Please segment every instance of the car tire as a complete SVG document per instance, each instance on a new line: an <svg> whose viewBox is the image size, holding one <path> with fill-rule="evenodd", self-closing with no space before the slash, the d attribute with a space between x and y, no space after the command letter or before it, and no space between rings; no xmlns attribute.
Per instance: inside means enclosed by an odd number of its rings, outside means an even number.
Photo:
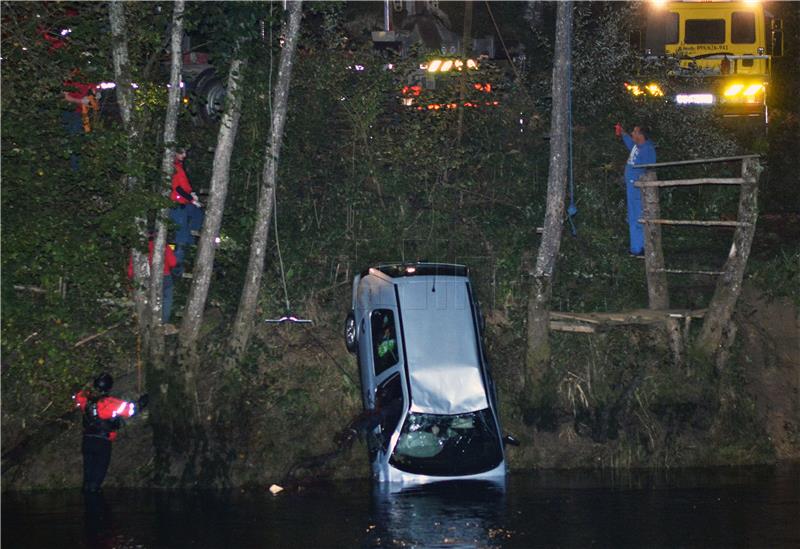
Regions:
<svg viewBox="0 0 800 549"><path fill-rule="evenodd" d="M354 313L351 311L347 316L345 320L344 331L345 344L348 351L355 354L357 348L357 344L356 323Z"/></svg>

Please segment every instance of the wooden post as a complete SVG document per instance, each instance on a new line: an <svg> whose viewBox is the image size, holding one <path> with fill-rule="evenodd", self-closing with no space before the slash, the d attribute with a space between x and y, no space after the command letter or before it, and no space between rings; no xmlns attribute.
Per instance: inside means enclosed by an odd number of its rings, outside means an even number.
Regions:
<svg viewBox="0 0 800 549"><path fill-rule="evenodd" d="M664 269L664 262L661 238L661 230L660 225L652 223L644 223L645 257L646 274L648 287L648 295L649 309L669 309L669 298L666 273ZM642 194L643 212L643 220L652 220L660 218L659 188L652 186L641 186L640 190ZM656 172L649 170L638 180L643 183L651 182L656 180Z"/></svg>
<svg viewBox="0 0 800 549"><path fill-rule="evenodd" d="M760 165L756 158L747 158L742 161L742 176L747 182L741 186L738 216L738 220L744 223L736 228L728 257L722 270L723 274L718 279L714 294L709 305L697 343L697 348L708 357L720 356L723 362L726 355L724 347L731 342L731 337L725 337L727 333L733 333L730 325L734 308L742 289L742 281L755 231L757 215L757 183ZM718 366L722 365L718 359Z"/></svg>

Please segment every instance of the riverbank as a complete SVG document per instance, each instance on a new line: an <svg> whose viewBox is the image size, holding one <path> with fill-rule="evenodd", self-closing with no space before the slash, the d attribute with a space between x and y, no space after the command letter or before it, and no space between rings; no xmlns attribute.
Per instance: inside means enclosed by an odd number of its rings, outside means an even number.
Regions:
<svg viewBox="0 0 800 549"><path fill-rule="evenodd" d="M514 400L509 374L519 358L519 342L512 329L513 312L495 311L488 315L487 342L497 383L503 427L521 441L521 447L507 449L510 471L595 468L623 470L631 468L669 469L701 466L758 464L800 460L800 362L797 343L798 315L789 299L768 300L750 287L744 294L736 315L739 339L729 370L709 376L695 370L675 371L671 364L653 359L645 332L572 336L570 340L555 341L555 346L570 345L574 351L561 367L552 426L532 426ZM343 447L340 435L361 409L356 360L345 349L339 330L341 305L305 303L302 308L316 321L313 328L294 325L259 327L259 345L267 350L248 372L250 388L240 406L243 435L229 442L230 454L224 486L259 487L318 479L361 479L369 477L365 444L359 440ZM3 491L75 488L81 483L80 417L76 414L51 421L49 439L37 441L35 432L6 429L19 420L4 406ZM127 422L114 446L112 462L106 482L107 487L151 487L154 461L152 435L146 416ZM131 396L137 393L135 359L114 369L120 394ZM9 451L33 438L36 442L13 463L6 459Z"/></svg>

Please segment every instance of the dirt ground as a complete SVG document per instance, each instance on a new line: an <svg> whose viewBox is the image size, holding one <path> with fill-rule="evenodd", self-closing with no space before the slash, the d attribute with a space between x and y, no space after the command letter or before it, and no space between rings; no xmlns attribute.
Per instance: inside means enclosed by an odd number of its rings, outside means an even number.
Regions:
<svg viewBox="0 0 800 549"><path fill-rule="evenodd" d="M748 364L747 371L748 390L755 400L758 413L774 447L778 460L800 460L800 316L790 300L784 298L770 303L750 288L742 296L739 309L744 320L740 325L740 335Z"/></svg>

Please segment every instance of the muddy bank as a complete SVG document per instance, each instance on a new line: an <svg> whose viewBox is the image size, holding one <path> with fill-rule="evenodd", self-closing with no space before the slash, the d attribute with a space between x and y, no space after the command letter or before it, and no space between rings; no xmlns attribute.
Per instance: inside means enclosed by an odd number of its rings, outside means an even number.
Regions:
<svg viewBox="0 0 800 549"><path fill-rule="evenodd" d="M800 460L800 353L798 311L789 299L768 300L750 287L737 307L738 341L733 362L726 372L709 373L696 366L680 371L648 349L649 338L645 332L572 336L554 346L569 345L572 353L556 353L557 377L553 383L552 421L546 425L532 423L515 401L508 381L521 356L520 343L508 315L498 310L487 315L488 348L498 386L503 426L523 443L520 447L507 449L511 469L667 467L769 463L781 460ZM249 391L236 406L241 419L240 435L226 442L230 449L226 480L227 485L265 489L273 483L305 482L315 478L368 478L367 446L359 438L343 444L342 433L361 408L356 360L345 349L340 332L342 307L317 307L305 304L315 326L271 326L259 328L260 360L248 370ZM71 488L81 485L80 419L77 413L56 418L37 436L10 410L3 408L3 490ZM112 462L106 482L108 486L151 486L154 458L152 433L145 416L124 426L114 447ZM135 359L118 368L118 392L129 397L136 393ZM12 460L6 459L23 440L30 444ZM344 293L335 300L347 302Z"/></svg>

